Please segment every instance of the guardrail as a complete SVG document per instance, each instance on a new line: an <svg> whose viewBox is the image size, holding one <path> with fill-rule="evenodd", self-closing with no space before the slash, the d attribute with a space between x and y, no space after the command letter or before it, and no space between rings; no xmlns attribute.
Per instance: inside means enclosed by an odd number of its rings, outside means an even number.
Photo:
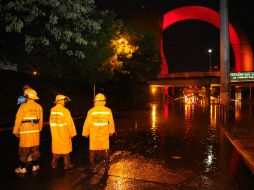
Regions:
<svg viewBox="0 0 254 190"><path fill-rule="evenodd" d="M187 72L175 73L171 73L166 76L162 77L163 78L184 78L199 77L205 77L209 76L207 77L211 76L220 77L220 71L214 71L208 72L204 71L206 72Z"/></svg>
<svg viewBox="0 0 254 190"><path fill-rule="evenodd" d="M8 70L17 71L17 64L6 64L0 63L0 69L4 70Z"/></svg>

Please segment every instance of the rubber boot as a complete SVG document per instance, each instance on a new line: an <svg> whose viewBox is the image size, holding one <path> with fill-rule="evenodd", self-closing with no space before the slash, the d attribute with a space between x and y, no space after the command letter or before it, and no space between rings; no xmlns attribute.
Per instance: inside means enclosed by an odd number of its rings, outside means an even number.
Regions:
<svg viewBox="0 0 254 190"><path fill-rule="evenodd" d="M53 155L51 162L51 166L53 170L54 169L58 167L57 166L58 159L56 155Z"/></svg>
<svg viewBox="0 0 254 190"><path fill-rule="evenodd" d="M64 158L64 169L67 170L72 169L74 167L72 163L71 165L69 154L67 154L63 156Z"/></svg>
<svg viewBox="0 0 254 190"><path fill-rule="evenodd" d="M90 172L91 174L95 173L95 151L91 150L90 149L89 156L90 165L89 169L90 167Z"/></svg>
<svg viewBox="0 0 254 190"><path fill-rule="evenodd" d="M15 173L20 174L25 174L27 171L26 167L27 169L27 163L25 163L20 161L20 166L19 167L15 169Z"/></svg>
<svg viewBox="0 0 254 190"><path fill-rule="evenodd" d="M110 166L110 152L111 151L107 150L105 152L105 174L109 174L108 173Z"/></svg>

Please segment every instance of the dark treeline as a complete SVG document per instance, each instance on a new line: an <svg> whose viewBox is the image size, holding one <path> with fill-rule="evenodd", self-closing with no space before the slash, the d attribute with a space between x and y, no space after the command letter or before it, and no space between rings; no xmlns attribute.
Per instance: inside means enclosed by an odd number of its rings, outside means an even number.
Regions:
<svg viewBox="0 0 254 190"><path fill-rule="evenodd" d="M1 83L0 88L1 93L0 94L1 101L0 108L0 127L12 127L18 107L17 100L19 96L23 95L22 86L28 84L37 91L39 98L38 102L42 105L44 114L45 121L48 121L50 108L54 106L54 100L57 94L64 94L71 98L71 102L67 106L70 110L73 116L73 117L80 116L85 116L88 110L93 104L94 84L95 86L95 92L98 93L100 92L105 94L107 98L107 103L112 109L112 110L129 108L133 106L143 106L149 101L148 92L149 88L147 84L143 82L139 82L132 80L122 80L117 82L99 83L91 84L84 80L56 79L48 75L35 76L31 73L28 73L0 70L0 79Z"/></svg>

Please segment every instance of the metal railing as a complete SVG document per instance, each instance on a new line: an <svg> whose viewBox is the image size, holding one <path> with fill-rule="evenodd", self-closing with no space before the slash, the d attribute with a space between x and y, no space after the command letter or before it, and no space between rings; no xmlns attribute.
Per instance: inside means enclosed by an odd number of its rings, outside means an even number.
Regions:
<svg viewBox="0 0 254 190"><path fill-rule="evenodd" d="M6 64L0 63L0 69L3 70L8 70L17 71L17 64Z"/></svg>
<svg viewBox="0 0 254 190"><path fill-rule="evenodd" d="M220 75L220 71L210 71L212 72L206 71L205 72L203 71L199 72L187 72L175 73L171 73L166 76L162 77L163 78L184 78L199 77L205 77L209 76L207 77L212 76L219 77Z"/></svg>

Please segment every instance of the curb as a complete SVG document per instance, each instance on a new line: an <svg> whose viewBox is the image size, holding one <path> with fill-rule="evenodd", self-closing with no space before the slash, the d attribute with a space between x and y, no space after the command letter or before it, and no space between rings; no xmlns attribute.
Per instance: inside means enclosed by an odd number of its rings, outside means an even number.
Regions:
<svg viewBox="0 0 254 190"><path fill-rule="evenodd" d="M239 139L235 139L224 127L221 127L221 129L223 132L227 137L231 143L242 157L244 161L250 170L253 175L254 175L254 157L250 155L246 148L244 147L243 143L241 143Z"/></svg>

